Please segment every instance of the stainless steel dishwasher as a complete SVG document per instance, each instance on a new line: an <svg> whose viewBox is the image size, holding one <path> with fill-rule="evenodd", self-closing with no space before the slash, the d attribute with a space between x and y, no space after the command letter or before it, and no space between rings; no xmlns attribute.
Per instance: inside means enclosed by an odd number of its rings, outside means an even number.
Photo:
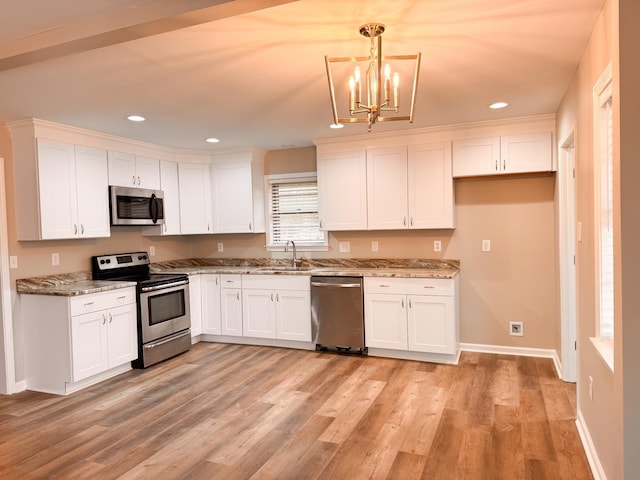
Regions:
<svg viewBox="0 0 640 480"><path fill-rule="evenodd" d="M362 277L327 276L311 276L311 302L312 340L316 345L317 350L329 348L335 348L342 352L357 351L361 353L366 353L364 338L364 315L363 282Z"/></svg>

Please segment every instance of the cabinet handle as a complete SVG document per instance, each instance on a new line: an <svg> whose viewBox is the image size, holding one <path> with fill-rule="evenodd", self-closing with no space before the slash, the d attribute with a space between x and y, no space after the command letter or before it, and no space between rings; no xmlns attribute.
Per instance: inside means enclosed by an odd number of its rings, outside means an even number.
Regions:
<svg viewBox="0 0 640 480"><path fill-rule="evenodd" d="M270 296L272 303L274 300L274 296L272 292Z"/></svg>
<svg viewBox="0 0 640 480"><path fill-rule="evenodd" d="M506 159L503 159L503 170L506 170Z"/></svg>
<svg viewBox="0 0 640 480"><path fill-rule="evenodd" d="M117 300L123 300L127 297L124 295L123 296L119 296L118 295Z"/></svg>
<svg viewBox="0 0 640 480"><path fill-rule="evenodd" d="M437 288L434 286L430 285L426 285L422 287L425 288L430 289Z"/></svg>
<svg viewBox="0 0 640 480"><path fill-rule="evenodd" d="M84 235L84 230L85 232L84 226L82 223L80 227L81 231L81 235Z"/></svg>
<svg viewBox="0 0 640 480"><path fill-rule="evenodd" d="M218 277L215 277L215 284L218 285Z"/></svg>
<svg viewBox="0 0 640 480"><path fill-rule="evenodd" d="M240 294L241 293L237 292L237 299L239 302L240 298Z"/></svg>
<svg viewBox="0 0 640 480"><path fill-rule="evenodd" d="M276 302L279 302L279 293L276 293Z"/></svg>
<svg viewBox="0 0 640 480"><path fill-rule="evenodd" d="M410 298L408 301L408 305L411 310L412 307L412 303Z"/></svg>
<svg viewBox="0 0 640 480"><path fill-rule="evenodd" d="M405 308L405 304L404 297L401 302L402 306L402 308Z"/></svg>
<svg viewBox="0 0 640 480"><path fill-rule="evenodd" d="M77 235L78 229L76 224L74 224L74 235Z"/></svg>
<svg viewBox="0 0 640 480"><path fill-rule="evenodd" d="M140 186L141 184L141 180L139 175L137 178L137 185Z"/></svg>
<svg viewBox="0 0 640 480"><path fill-rule="evenodd" d="M381 284L378 286L381 288L389 288L389 285Z"/></svg>
<svg viewBox="0 0 640 480"><path fill-rule="evenodd" d="M112 321L112 315L110 312L108 315L109 318L109 322L111 325Z"/></svg>
<svg viewBox="0 0 640 480"><path fill-rule="evenodd" d="M210 224L208 221L207 226L207 231L210 231Z"/></svg>
<svg viewBox="0 0 640 480"><path fill-rule="evenodd" d="M87 307L88 307L94 304L94 302L87 302L89 303L85 303L84 306Z"/></svg>
<svg viewBox="0 0 640 480"><path fill-rule="evenodd" d="M250 221L248 226L250 231L252 231L252 221L251 223Z"/></svg>
<svg viewBox="0 0 640 480"><path fill-rule="evenodd" d="M407 219L406 217L407 216L403 217L403 225L406 226L407 226Z"/></svg>
<svg viewBox="0 0 640 480"><path fill-rule="evenodd" d="M132 177L132 185L134 185L135 187L136 183L136 177L134 174Z"/></svg>
<svg viewBox="0 0 640 480"><path fill-rule="evenodd" d="M414 225L414 221L413 217L410 217L410 225L412 226Z"/></svg>
<svg viewBox="0 0 640 480"><path fill-rule="evenodd" d="M104 313L102 314L103 320L102 324L105 325L106 323L106 314Z"/></svg>
<svg viewBox="0 0 640 480"><path fill-rule="evenodd" d="M495 163L495 170L498 171L498 161L496 158Z"/></svg>

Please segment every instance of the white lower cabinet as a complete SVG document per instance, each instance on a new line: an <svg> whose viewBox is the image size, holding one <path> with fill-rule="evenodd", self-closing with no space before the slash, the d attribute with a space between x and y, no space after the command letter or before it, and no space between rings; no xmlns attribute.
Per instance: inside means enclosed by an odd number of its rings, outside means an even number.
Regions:
<svg viewBox="0 0 640 480"><path fill-rule="evenodd" d="M231 336L243 336L243 324L242 285L242 279L241 275L230 274L226 275L220 275L220 306L221 334Z"/></svg>
<svg viewBox="0 0 640 480"><path fill-rule="evenodd" d="M202 302L201 279L201 275L193 275L189 277L189 302L191 323L190 328L190 333L192 338L199 336L202 332Z"/></svg>
<svg viewBox="0 0 640 480"><path fill-rule="evenodd" d="M201 289L202 323L202 334L221 335L221 296L220 275L214 274L200 274Z"/></svg>
<svg viewBox="0 0 640 480"><path fill-rule="evenodd" d="M136 321L137 313L135 287L72 297L38 295L21 295L21 304L25 330L25 364L27 388L31 390L60 394L66 394L131 368L130 361L137 359L137 332Z"/></svg>
<svg viewBox="0 0 640 480"><path fill-rule="evenodd" d="M409 279L368 277L364 279L365 299L365 337L367 347L405 351L452 355L458 352L457 279Z"/></svg>
<svg viewBox="0 0 640 480"><path fill-rule="evenodd" d="M310 296L310 277L293 275L245 275L243 279L242 293L243 299L243 335L249 337L279 339L284 340L311 341Z"/></svg>

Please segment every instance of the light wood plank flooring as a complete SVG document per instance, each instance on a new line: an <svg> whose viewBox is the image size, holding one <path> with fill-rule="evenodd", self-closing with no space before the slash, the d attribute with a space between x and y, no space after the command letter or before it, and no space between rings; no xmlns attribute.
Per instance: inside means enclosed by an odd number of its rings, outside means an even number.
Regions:
<svg viewBox="0 0 640 480"><path fill-rule="evenodd" d="M200 343L187 353L146 370L135 370L66 397L27 392L0 398L0 478L5 479L333 479L564 479L579 480L592 478L575 426L575 385L560 382L549 359L464 353L458 366L263 347Z"/></svg>

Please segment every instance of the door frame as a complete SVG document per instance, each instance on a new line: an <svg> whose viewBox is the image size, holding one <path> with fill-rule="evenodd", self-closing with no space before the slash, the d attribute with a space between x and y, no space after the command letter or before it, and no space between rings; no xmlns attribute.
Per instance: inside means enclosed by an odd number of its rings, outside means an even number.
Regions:
<svg viewBox="0 0 640 480"><path fill-rule="evenodd" d="M576 382L577 376L577 302L576 271L577 266L576 245L576 189L575 172L577 156L576 126L574 125L572 130L559 144L558 184L559 188L559 230L560 284L561 338L561 349L562 377L565 382Z"/></svg>

